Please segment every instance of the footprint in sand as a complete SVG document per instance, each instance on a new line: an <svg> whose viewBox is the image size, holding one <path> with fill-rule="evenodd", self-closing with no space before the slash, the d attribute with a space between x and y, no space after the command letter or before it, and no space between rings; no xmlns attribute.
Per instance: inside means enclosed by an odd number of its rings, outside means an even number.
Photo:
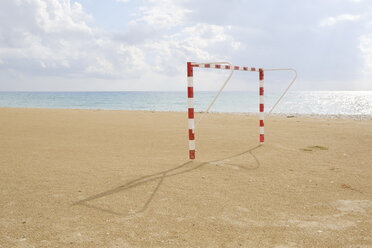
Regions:
<svg viewBox="0 0 372 248"><path fill-rule="evenodd" d="M300 150L308 152L317 151L324 150L328 150L328 147L316 145L314 146L309 146L305 148L300 148Z"/></svg>

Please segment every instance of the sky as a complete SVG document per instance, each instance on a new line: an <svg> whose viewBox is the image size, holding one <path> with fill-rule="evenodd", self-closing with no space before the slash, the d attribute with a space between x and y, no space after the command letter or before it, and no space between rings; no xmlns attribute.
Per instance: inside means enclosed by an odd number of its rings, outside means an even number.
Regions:
<svg viewBox="0 0 372 248"><path fill-rule="evenodd" d="M186 61L201 62L228 61L234 65L265 68L295 68L299 74L293 90L372 90L372 0L178 0L0 0L0 91L183 91L186 87ZM218 90L230 72L199 68L194 71L195 90ZM257 90L257 73L236 71L226 90ZM267 90L279 91L285 88L293 77L293 72L266 72L265 85Z"/></svg>

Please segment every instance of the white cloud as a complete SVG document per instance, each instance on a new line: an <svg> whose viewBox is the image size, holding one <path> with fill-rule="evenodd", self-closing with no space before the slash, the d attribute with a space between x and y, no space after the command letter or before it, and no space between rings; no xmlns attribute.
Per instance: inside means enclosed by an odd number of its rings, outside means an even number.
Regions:
<svg viewBox="0 0 372 248"><path fill-rule="evenodd" d="M94 77L119 78L138 77L139 74L150 73L166 73L168 66L173 73L181 73L184 69L184 63L187 58L201 60L210 59L221 55L217 45L227 42L231 50L239 48L239 43L227 34L228 27L204 23L185 25L184 17L189 11L167 0L157 1L150 1L151 6L146 6L139 9L139 17L133 20L128 26L145 27L155 30L149 34L150 39L130 44L128 37L124 35L124 39L114 39L112 34L91 27L92 17L85 12L80 3L72 3L68 0L51 0L47 1L37 0L22 0L18 2L10 1L0 4L6 12L11 12L17 20L16 29L9 29L4 25L0 25L0 35L8 40L0 40L0 55L3 68L17 68L21 73L44 74L49 69L50 73L78 77L90 76ZM142 31L134 28L129 36L136 37ZM23 12L28 12L27 18L19 18ZM170 27L177 27L177 31L167 32Z"/></svg>
<svg viewBox="0 0 372 248"><path fill-rule="evenodd" d="M15 25L0 25L0 57L2 61L3 69L16 69L21 73L39 75L51 73L59 75L82 77L86 76L101 77L134 77L139 70L133 67L144 56L138 56L138 48L126 47L125 43L113 40L111 34L91 27L89 23L92 21L92 17L83 11L82 5L76 2L72 3L68 0L51 0L47 1L37 0L27 0L13 1L7 0L0 3L1 12L0 19L5 19ZM7 12L12 13L12 17L6 16Z"/></svg>
<svg viewBox="0 0 372 248"><path fill-rule="evenodd" d="M342 14L335 17L329 17L325 19L320 22L320 26L331 26L336 24L340 22L347 21L355 21L359 20L360 16L361 15L344 14Z"/></svg>
<svg viewBox="0 0 372 248"><path fill-rule="evenodd" d="M29 78L33 85L32 77L56 76L66 80L79 79L80 89L86 87L90 90L88 82L103 80L101 91L114 86L121 90L133 89L183 89L184 72L186 61L194 61L227 60L239 65L267 67L292 66L298 69L302 77L314 88L313 81L321 85L327 81L343 79L348 86L352 80L356 80L362 69L367 70L371 64L371 38L364 26L368 11L368 7L361 7L365 1L350 4L355 7L352 14L340 14L352 11L340 5L336 9L332 1L319 0L278 4L275 0L259 1L254 5L248 1L234 0L230 1L202 0L141 0L140 7L132 1L115 0L135 6L136 10L131 13L130 20L121 31L113 32L100 29L95 26L98 21L79 3L69 0L0 0L0 77L7 75L15 81L20 77ZM351 24L337 28L342 21ZM0 80L0 91L3 85L6 80ZM333 28L319 28L319 19L320 25ZM113 15L121 15L113 11Z"/></svg>
<svg viewBox="0 0 372 248"><path fill-rule="evenodd" d="M161 0L153 1L149 0L149 5L142 6L140 9L140 17L132 22L139 23L143 22L154 27L154 29L174 27L184 23L186 14L190 13L191 11L185 8L183 8L176 4L175 1L167 0Z"/></svg>
<svg viewBox="0 0 372 248"><path fill-rule="evenodd" d="M218 48L220 45L227 46L231 50L237 49L241 44L226 32L232 27L203 23L189 23L187 17L192 11L179 4L179 1L161 0L157 1L151 0L147 0L148 5L141 7L136 15L137 17L129 23L127 32L124 39L129 40L142 51L148 68L152 73L167 73L171 75L179 74L183 74L185 61L188 60L209 60L220 56L221 52Z"/></svg>

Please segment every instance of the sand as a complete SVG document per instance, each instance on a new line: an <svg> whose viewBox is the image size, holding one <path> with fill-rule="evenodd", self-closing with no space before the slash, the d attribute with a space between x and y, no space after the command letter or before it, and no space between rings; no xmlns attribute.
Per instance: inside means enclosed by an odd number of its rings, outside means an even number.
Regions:
<svg viewBox="0 0 372 248"><path fill-rule="evenodd" d="M0 108L0 247L368 247L372 247L372 120L325 119L270 117L265 121L265 146L258 146L258 120L256 116L225 114L211 114L204 119L196 133L197 159L191 163L188 159L187 113L126 111L25 109Z"/></svg>

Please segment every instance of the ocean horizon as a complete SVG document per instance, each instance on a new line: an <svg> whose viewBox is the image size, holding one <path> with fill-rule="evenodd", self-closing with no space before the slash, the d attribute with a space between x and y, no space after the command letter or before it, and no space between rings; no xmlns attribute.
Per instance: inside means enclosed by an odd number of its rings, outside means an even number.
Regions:
<svg viewBox="0 0 372 248"><path fill-rule="evenodd" d="M138 110L161 111L187 111L187 92L181 91L94 91L54 92L50 91L36 92L20 92L11 91L7 92L0 92L0 107L25 108L90 109L115 110ZM273 111L274 114L313 115L328 115L332 116L336 115L359 116L372 116L372 91L291 91L286 95ZM257 113L259 97L257 92L241 92L227 91L222 93L211 110L211 112L230 113ZM195 92L195 112L205 111L208 106L217 92L202 91L204 92ZM265 92L265 111L269 111L279 97L281 93L269 92Z"/></svg>

